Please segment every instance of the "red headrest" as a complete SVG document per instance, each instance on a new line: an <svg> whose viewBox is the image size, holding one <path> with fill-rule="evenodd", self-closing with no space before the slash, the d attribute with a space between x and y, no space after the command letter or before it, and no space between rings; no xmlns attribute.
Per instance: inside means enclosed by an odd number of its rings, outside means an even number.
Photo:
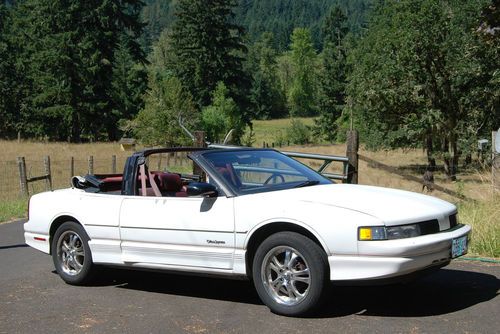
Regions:
<svg viewBox="0 0 500 334"><path fill-rule="evenodd" d="M160 173L162 174L158 174L159 181L159 185L158 185L161 190L171 192L175 192L179 191L182 187L182 182L181 178L178 174L168 173Z"/></svg>

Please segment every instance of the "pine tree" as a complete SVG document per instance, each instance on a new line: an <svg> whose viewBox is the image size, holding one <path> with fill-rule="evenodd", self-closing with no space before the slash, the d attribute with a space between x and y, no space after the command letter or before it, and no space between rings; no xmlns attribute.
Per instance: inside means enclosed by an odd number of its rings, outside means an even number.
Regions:
<svg viewBox="0 0 500 334"><path fill-rule="evenodd" d="M278 53L273 47L273 33L264 33L256 43L255 42L249 52L247 73L252 73L252 87L250 97L252 103L255 109L255 116L261 119L278 118L286 114L286 100L283 92L279 84L277 69L277 59Z"/></svg>
<svg viewBox="0 0 500 334"><path fill-rule="evenodd" d="M192 118L195 114L195 106L189 93L182 86L179 80L175 77L169 76L154 78L150 77L148 83L148 89L145 96L145 103L144 107L138 114L130 126L135 136L143 143L147 145L154 145L177 146L185 144L189 142L178 123L179 116L183 117L184 123L188 128L192 128L192 125L197 123L197 120Z"/></svg>
<svg viewBox="0 0 500 334"><path fill-rule="evenodd" d="M292 1L276 0L237 0L238 4L235 8L235 22L245 27L247 31L246 37L251 42L256 42L264 32L270 32L274 34L273 47L282 52L290 46L290 37L295 27L302 27L310 29L315 47L320 50L323 48L321 30L322 22L332 6L339 5L343 12L347 14L349 27L353 33L358 34L364 26L366 16L370 9L370 5L375 0L296 0ZM174 13L178 10L178 0L143 0L146 4L141 16L147 24L144 35L140 38L147 51L163 30L172 28L175 21Z"/></svg>
<svg viewBox="0 0 500 334"><path fill-rule="evenodd" d="M144 106L133 120L121 124L122 130L131 132L143 143L147 145L156 145L177 146L191 143L181 128L178 123L179 117L183 117L183 124L190 129L197 129L199 121L199 112L196 108L191 95L182 85L179 79L174 76L172 69L175 62L175 56L172 47L171 35L169 31L164 31L152 47L147 68L147 89L144 95Z"/></svg>
<svg viewBox="0 0 500 334"><path fill-rule="evenodd" d="M136 116L143 107L144 103L143 95L147 86L147 74L142 64L138 64L136 60L131 54L127 42L128 37L123 37L118 45L114 55L114 63L112 77L112 94L113 108L111 116L108 121L111 125L110 130L113 134L111 137L116 138L118 130L115 125L124 120L129 120Z"/></svg>
<svg viewBox="0 0 500 334"><path fill-rule="evenodd" d="M229 91L229 95L236 103L239 109L240 117L247 124L250 120L248 96L249 80L243 69L242 64L247 50L242 41L243 28L236 24L232 23L234 18L233 9L236 4L235 0L214 0L209 2L201 0L180 0L178 4L177 20L174 25L172 34L174 50L178 61L174 66L176 75L191 94L197 103L200 109L210 104L212 91L214 91L218 82L223 82ZM237 138L241 133L243 129L237 128Z"/></svg>
<svg viewBox="0 0 500 334"><path fill-rule="evenodd" d="M0 3L0 137L7 137L12 136L15 131L16 118L17 114L14 106L15 86L15 72L13 66L13 49L9 40L9 28L10 20L8 8L2 3Z"/></svg>
<svg viewBox="0 0 500 334"><path fill-rule="evenodd" d="M120 104L112 99L120 95L113 92L113 74L115 66L115 52L123 35L131 36L126 44L132 58L136 61L144 60L141 49L135 41L142 29L142 25L137 19L142 3L136 0L105 0L89 2L76 0L27 0L17 5L14 26L16 37L16 44L22 46L17 58L16 68L24 74L23 83L24 87L21 113L25 124L24 130L34 136L46 136L59 140L65 140L69 137L73 141L80 141L82 135L91 139L97 139L104 136L110 139L117 139L117 118L115 106Z"/></svg>
<svg viewBox="0 0 500 334"><path fill-rule="evenodd" d="M319 111L320 117L315 121L316 131L323 138L331 142L335 141L337 134L337 121L341 115L345 101L346 71L346 57L345 38L348 32L347 18L342 12L340 8L336 5L330 12L326 18L322 28L323 42L324 48L321 57L323 66L319 81Z"/></svg>

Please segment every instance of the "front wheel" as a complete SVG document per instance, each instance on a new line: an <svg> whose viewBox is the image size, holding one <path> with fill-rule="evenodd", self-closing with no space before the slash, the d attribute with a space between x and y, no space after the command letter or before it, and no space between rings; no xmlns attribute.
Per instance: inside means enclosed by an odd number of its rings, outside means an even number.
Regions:
<svg viewBox="0 0 500 334"><path fill-rule="evenodd" d="M89 238L82 226L74 222L70 221L62 224L56 231L51 244L51 252L56 270L60 276L66 283L76 285L81 285L89 282L94 274L95 266L92 262L91 252L88 244Z"/></svg>
<svg viewBox="0 0 500 334"><path fill-rule="evenodd" d="M258 248L253 261L253 280L257 291L262 301L275 313L290 316L296 316L308 314L320 306L328 286L328 267L325 253L318 245L308 238L295 232L279 232L267 238Z"/></svg>

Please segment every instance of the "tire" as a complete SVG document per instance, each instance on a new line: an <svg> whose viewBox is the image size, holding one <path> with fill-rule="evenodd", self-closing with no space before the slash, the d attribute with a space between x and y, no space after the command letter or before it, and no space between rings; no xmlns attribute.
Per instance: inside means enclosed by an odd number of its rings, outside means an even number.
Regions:
<svg viewBox="0 0 500 334"><path fill-rule="evenodd" d="M66 283L74 285L83 285L90 282L95 272L95 266L92 261L91 251L88 244L89 238L82 226L74 222L70 221L62 224L56 231L51 244L51 252L56 271L59 275Z"/></svg>
<svg viewBox="0 0 500 334"><path fill-rule="evenodd" d="M310 314L320 306L323 301L329 286L328 264L325 252L312 240L300 234L293 232L278 232L264 240L255 253L252 270L254 285L262 301L275 313L287 316L302 316Z"/></svg>

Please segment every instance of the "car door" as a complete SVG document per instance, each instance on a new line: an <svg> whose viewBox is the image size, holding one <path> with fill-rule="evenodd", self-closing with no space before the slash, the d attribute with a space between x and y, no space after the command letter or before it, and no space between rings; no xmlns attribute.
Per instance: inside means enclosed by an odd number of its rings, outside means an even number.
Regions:
<svg viewBox="0 0 500 334"><path fill-rule="evenodd" d="M72 204L76 207L69 212L77 212L77 218L84 223L86 231L90 238L89 245L91 249L93 261L97 263L120 263L120 258L121 250L120 246L119 221L119 214L123 197L124 196L118 195L82 192L79 196L78 200Z"/></svg>
<svg viewBox="0 0 500 334"><path fill-rule="evenodd" d="M125 263L141 265L153 264L160 265L222 269L232 269L235 238L234 233L234 199L221 196L213 198L195 197L166 197L128 196L123 200L120 212L120 227L122 259Z"/></svg>

